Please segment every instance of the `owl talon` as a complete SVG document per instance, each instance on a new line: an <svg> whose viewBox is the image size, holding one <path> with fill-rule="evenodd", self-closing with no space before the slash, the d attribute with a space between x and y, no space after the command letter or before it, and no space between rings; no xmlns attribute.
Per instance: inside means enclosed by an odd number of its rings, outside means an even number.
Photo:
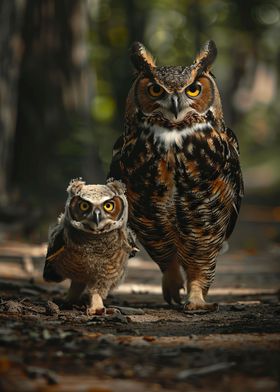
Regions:
<svg viewBox="0 0 280 392"><path fill-rule="evenodd" d="M102 308L97 309L95 308L87 308L86 312L87 316L94 316L92 315L104 316L106 313L106 308L104 307Z"/></svg>

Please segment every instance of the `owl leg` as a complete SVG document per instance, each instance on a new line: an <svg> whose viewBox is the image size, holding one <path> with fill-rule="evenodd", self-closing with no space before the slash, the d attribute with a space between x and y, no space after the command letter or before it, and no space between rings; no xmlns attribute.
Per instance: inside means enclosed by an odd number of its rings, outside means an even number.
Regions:
<svg viewBox="0 0 280 392"><path fill-rule="evenodd" d="M76 282L72 280L71 283L69 290L66 297L65 301L70 304L77 303L80 298L80 297L86 286L86 284L78 282Z"/></svg>
<svg viewBox="0 0 280 392"><path fill-rule="evenodd" d="M180 289L185 287L185 281L181 267L175 258L169 264L167 269L163 272L162 281L162 288L163 296L166 302L170 304L172 303L172 299L173 301L179 304L181 303Z"/></svg>
<svg viewBox="0 0 280 392"><path fill-rule="evenodd" d="M201 273L200 268L192 269L186 267L187 278L187 282L188 302L184 306L185 311L195 311L199 310L214 311L218 310L218 303L207 303L205 300L208 290L214 278L214 271L209 274Z"/></svg>
<svg viewBox="0 0 280 392"><path fill-rule="evenodd" d="M87 314L90 315L101 315L106 313L105 307L103 303L103 300L100 294L95 290L89 289L90 301L89 305L87 309Z"/></svg>

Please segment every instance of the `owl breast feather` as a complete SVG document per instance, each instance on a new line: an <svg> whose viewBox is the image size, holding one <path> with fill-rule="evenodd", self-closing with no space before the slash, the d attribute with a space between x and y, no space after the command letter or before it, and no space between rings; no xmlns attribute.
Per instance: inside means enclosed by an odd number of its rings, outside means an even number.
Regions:
<svg viewBox="0 0 280 392"><path fill-rule="evenodd" d="M127 187L127 195L129 203L129 220L140 241L155 259L167 258L168 254L174 254L178 247L182 248L182 241L188 249L188 254L192 254L198 246L198 241L210 244L215 239L217 249L222 246L228 224L231 218L233 206L238 198L240 179L240 170L234 178L233 166L239 167L238 155L230 149L226 134L219 132L210 124L206 122L199 123L179 129L168 129L157 123L152 124L142 123L137 127L138 133L131 132L131 138L127 138L118 157L121 176Z"/></svg>

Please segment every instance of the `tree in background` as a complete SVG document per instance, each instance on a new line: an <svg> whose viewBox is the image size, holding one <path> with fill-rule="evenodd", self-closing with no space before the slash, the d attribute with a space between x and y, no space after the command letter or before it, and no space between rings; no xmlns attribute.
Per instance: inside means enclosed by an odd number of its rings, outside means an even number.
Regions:
<svg viewBox="0 0 280 392"><path fill-rule="evenodd" d="M3 151L0 174L2 215L8 220L26 219L28 226L38 223L34 218L42 215L55 214L65 198L64 192L69 180L74 177L85 176L89 180L98 182L104 180L103 170L96 152L91 135L90 105L94 94L92 78L93 70L89 70L87 36L88 29L87 2L80 0L69 0L65 1L47 0L12 1L6 0L1 3L1 18L0 35L3 41L1 47L1 58L5 59L1 76L1 96L3 101L0 120L2 129L1 136L3 140L1 144Z"/></svg>
<svg viewBox="0 0 280 392"><path fill-rule="evenodd" d="M12 219L25 221L24 227L38 228L37 222L52 221L63 205L67 183L73 177L84 176L87 181L103 182L111 157L112 145L123 129L123 118L126 96L132 81L133 73L128 54L131 43L136 40L142 41L152 52L160 64L188 64L205 41L213 38L218 46L219 54L214 69L222 93L226 122L238 134L241 146L241 155L248 195L251 188L266 194L280 183L279 167L280 163L279 85L280 69L280 44L278 38L280 31L280 6L278 0L252 0L245 2L241 0L156 0L152 1L144 0L1 0L0 8L0 220L12 221ZM46 238L46 227L42 232Z"/></svg>

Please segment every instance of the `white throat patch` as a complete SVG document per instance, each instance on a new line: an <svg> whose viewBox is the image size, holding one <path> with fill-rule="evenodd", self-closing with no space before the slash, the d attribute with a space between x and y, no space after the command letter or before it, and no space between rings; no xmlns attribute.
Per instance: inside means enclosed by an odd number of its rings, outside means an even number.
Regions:
<svg viewBox="0 0 280 392"><path fill-rule="evenodd" d="M173 130L169 130L163 127L156 125L149 126L150 134L154 134L154 142L158 142L162 145L168 150L172 145L176 145L180 148L182 148L184 139L188 136L195 134L195 132L212 128L209 123L197 123L189 127L187 125L185 128L181 129L174 128Z"/></svg>

